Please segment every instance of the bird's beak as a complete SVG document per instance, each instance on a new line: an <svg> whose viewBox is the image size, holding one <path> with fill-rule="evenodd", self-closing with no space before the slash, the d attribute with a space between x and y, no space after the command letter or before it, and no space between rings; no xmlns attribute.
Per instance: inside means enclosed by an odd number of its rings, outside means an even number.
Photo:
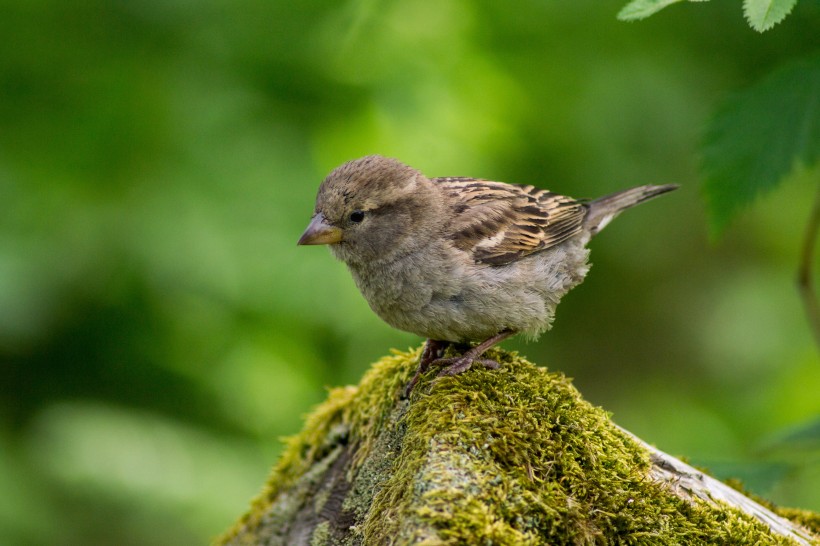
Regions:
<svg viewBox="0 0 820 546"><path fill-rule="evenodd" d="M312 218L310 223L298 241L296 245L318 245L339 243L342 239L342 230L337 227L330 225L322 213L318 213Z"/></svg>

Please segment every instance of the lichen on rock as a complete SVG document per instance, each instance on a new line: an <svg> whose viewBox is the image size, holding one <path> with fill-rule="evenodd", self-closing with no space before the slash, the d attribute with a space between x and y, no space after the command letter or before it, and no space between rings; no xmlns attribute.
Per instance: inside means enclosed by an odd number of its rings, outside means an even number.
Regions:
<svg viewBox="0 0 820 546"><path fill-rule="evenodd" d="M488 354L502 364L498 370L476 368L457 376L434 379L435 371L429 372L406 401L400 395L418 361L419 351L398 352L375 363L358 386L332 389L327 400L310 415L302 432L290 439L265 488L248 513L218 542L223 544L318 545L445 544L794 544L791 538L775 533L760 521L732 507L680 497L668 484L650 480L650 452L611 422L607 413L585 401L564 375L547 371L512 353L496 349ZM818 521L812 513L794 512L805 525Z"/></svg>

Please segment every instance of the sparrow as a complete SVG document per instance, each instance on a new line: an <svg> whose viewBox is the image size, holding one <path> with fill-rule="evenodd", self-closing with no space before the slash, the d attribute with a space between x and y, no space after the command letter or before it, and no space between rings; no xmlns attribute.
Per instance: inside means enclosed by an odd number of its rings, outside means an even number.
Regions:
<svg viewBox="0 0 820 546"><path fill-rule="evenodd" d="M464 177L430 178L396 159L371 155L345 163L332 171L320 185L312 218L297 245L327 245L334 256L346 264L357 286L373 311L390 326L427 338L416 372L404 391L408 396L420 377L431 365L444 366L439 375L458 375L476 363L493 369L499 363L481 356L488 348L517 333L534 339L552 326L557 304L568 291L582 282L589 270L587 242L623 210L679 187L675 184L638 186L593 200L579 200L530 185L521 185ZM444 350L454 343L462 354L444 359Z"/></svg>

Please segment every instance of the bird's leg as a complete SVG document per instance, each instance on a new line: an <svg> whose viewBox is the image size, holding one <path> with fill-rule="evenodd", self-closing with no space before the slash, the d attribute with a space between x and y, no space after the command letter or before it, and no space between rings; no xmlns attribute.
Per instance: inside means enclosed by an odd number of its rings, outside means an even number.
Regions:
<svg viewBox="0 0 820 546"><path fill-rule="evenodd" d="M437 365L448 365L437 375L456 375L468 370L475 363L480 363L486 367L494 369L500 365L494 360L479 358L484 352L496 344L513 335L515 332L511 330L504 330L471 348L458 357L446 358L440 358L431 363Z"/></svg>
<svg viewBox="0 0 820 546"><path fill-rule="evenodd" d="M412 390L422 374L427 371L432 363L439 360L451 342L442 340L428 339L421 355L416 373L407 385L404 394L408 398Z"/></svg>
<svg viewBox="0 0 820 546"><path fill-rule="evenodd" d="M451 344L451 342L443 340L428 339L426 343L419 362L419 369L422 374L428 369L431 364L442 357L447 349Z"/></svg>

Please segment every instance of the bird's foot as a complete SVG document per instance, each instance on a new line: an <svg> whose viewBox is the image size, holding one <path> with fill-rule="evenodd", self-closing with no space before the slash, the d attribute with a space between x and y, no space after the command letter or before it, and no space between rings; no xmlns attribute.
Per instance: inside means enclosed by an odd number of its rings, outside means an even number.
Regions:
<svg viewBox="0 0 820 546"><path fill-rule="evenodd" d="M419 364L415 374L405 388L403 397L408 398L414 387L423 373L435 362L441 358L447 348L450 344L450 342L440 340L428 339L420 357Z"/></svg>
<svg viewBox="0 0 820 546"><path fill-rule="evenodd" d="M431 365L442 366L447 366L439 372L437 376L453 376L464 372L471 368L473 364L480 364L491 369L498 369L499 363L493 360L473 357L467 354L458 357L442 358L435 361Z"/></svg>
<svg viewBox="0 0 820 546"><path fill-rule="evenodd" d="M443 356L446 350L451 344L451 342L438 340L428 339L425 345L424 349L420 358L419 367L423 366L425 371L432 364Z"/></svg>
<svg viewBox="0 0 820 546"><path fill-rule="evenodd" d="M428 339L420 359L419 366L415 374L406 387L404 393L405 399L409 396L420 377L430 366L446 366L437 376L453 376L468 370L475 362L491 369L499 368L499 363L493 360L480 358L486 350L515 333L510 330L505 330L468 349L460 356L443 358L444 351L452 342Z"/></svg>

